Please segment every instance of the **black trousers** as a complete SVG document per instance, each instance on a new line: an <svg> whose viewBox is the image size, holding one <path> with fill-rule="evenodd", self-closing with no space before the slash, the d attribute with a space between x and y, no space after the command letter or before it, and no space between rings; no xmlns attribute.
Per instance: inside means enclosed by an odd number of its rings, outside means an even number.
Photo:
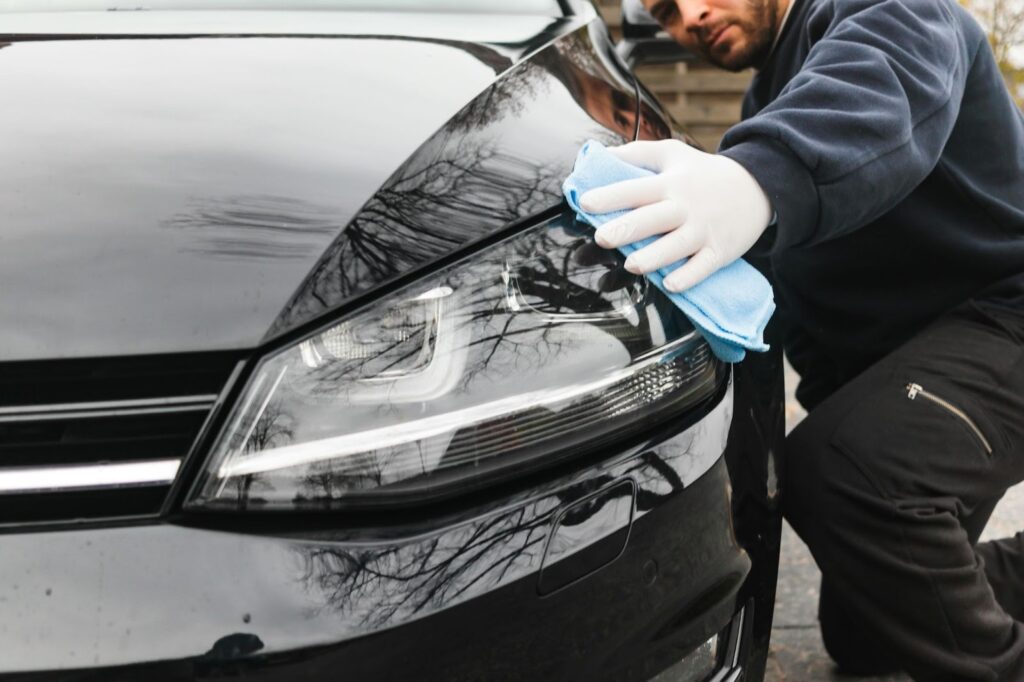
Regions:
<svg viewBox="0 0 1024 682"><path fill-rule="evenodd" d="M788 437L785 470L784 514L810 549L823 574L818 614L826 649L843 669L863 673L902 669L918 680L1024 680L1024 533L999 542L977 544L978 538L1005 489L1024 480L1024 320L1014 315L987 311L969 302L947 315L824 400Z"/></svg>

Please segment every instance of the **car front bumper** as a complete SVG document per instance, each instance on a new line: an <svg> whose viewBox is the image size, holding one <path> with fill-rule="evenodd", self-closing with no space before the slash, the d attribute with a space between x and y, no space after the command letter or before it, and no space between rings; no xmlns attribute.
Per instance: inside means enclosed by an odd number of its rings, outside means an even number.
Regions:
<svg viewBox="0 0 1024 682"><path fill-rule="evenodd" d="M745 422L730 381L695 423L680 432L679 425L664 425L647 439L521 486L497 500L493 494L419 520L322 518L254 531L244 516L211 523L182 518L144 525L0 534L0 670L36 679L190 679L240 675L253 679L452 680L683 679L691 651L707 659L710 639L719 638L713 664L721 675L763 655L770 623L778 547L777 511L738 524L733 487L748 486L744 458L765 456L750 451L752 426Z"/></svg>

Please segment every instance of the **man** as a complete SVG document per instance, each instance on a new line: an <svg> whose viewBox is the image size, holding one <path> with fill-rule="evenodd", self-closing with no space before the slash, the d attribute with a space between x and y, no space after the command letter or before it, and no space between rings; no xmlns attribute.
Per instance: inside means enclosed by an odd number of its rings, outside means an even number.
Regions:
<svg viewBox="0 0 1024 682"><path fill-rule="evenodd" d="M997 543L976 543L1000 495L1024 475L1024 124L1003 83L983 31L954 0L647 0L649 9L678 41L726 69L758 68L744 102L743 120L726 134L718 154L705 154L676 141L635 142L613 150L621 159L659 171L656 176L595 189L581 198L585 211L635 210L597 230L599 244L612 247L658 233L665 236L627 259L627 269L645 273L688 256L690 261L665 280L670 289L686 289L752 248L768 257L785 332L785 350L802 378L797 398L812 412L787 440L784 514L814 553L823 575L819 614L825 646L843 670L864 675L903 668L918 680L1024 680L1024 536Z"/></svg>

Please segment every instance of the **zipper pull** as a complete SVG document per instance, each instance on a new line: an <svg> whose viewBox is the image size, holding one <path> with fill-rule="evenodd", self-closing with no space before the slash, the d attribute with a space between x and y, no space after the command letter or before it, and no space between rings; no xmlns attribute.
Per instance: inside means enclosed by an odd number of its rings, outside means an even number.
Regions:
<svg viewBox="0 0 1024 682"><path fill-rule="evenodd" d="M906 387L908 399L914 400L919 392L923 390L921 386L915 383L908 383Z"/></svg>

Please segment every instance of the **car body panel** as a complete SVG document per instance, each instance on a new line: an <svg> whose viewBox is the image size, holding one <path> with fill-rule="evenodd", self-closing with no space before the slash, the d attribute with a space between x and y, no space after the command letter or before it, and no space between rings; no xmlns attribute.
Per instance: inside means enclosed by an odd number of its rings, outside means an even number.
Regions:
<svg viewBox="0 0 1024 682"><path fill-rule="evenodd" d="M584 67L597 73L578 75L564 57L543 52L516 67L508 47L439 39L356 36L323 38L275 37L132 38L12 42L0 51L0 68L9 102L0 112L0 125L20 133L8 144L0 171L0 199L6 221L0 260L0 360L20 360L250 348L396 276L560 201L559 180L570 170L575 147L590 136L610 134L569 93L582 80L610 100L612 85L596 59ZM618 118L621 137L633 133L635 102L625 83L618 84L619 102L631 116ZM520 50L550 38L551 20L518 42ZM420 190L442 174L451 186L425 202ZM587 56L585 28L562 46ZM446 72L446 88L422 88L427 73ZM376 68L354 71L352 63L366 61Z"/></svg>
<svg viewBox="0 0 1024 682"><path fill-rule="evenodd" d="M559 473L401 517L341 515L257 523L243 515L233 517L172 514L165 522L47 532L10 533L0 536L0 574L12 577L0 587L0 668L29 680L203 679L242 675L247 679L336 679L339 673L360 680L648 680L744 613L745 634L736 658L749 680L761 679L771 626L780 532L777 448L782 438L782 385L774 381L782 358L772 352L735 366L730 385L690 417L696 424L663 423L644 440L595 453ZM547 594L539 588L540 569L556 520L583 500L628 481L636 490L625 549L612 560ZM566 567L585 552L577 550L555 565Z"/></svg>
<svg viewBox="0 0 1024 682"><path fill-rule="evenodd" d="M262 656L350 640L412 623L526 580L531 601L542 602L538 578L555 524L594 493L627 481L636 488L633 514L610 516L611 526L591 535L591 542L556 552L563 569L618 529L631 534L628 559L614 558L640 567L636 533L646 534L648 514L664 517L683 504L700 510L670 534L648 536L642 553L655 553L662 570L688 573L689 581L704 582L709 559L728 557L742 565L742 550L728 532L729 504L727 477L722 461L732 417L732 389L725 385L697 425L660 442L635 444L606 458L591 457L593 464L509 495L491 495L486 503L376 528L357 525L341 516L333 527L302 531L295 526L279 536L167 524L14 534L3 537L2 574L14 578L0 586L5 621L19 626L0 628L0 669L8 671L125 665L146 660L201 659L222 638L240 632L258 637ZM719 469L700 496L682 494L717 464ZM570 522L578 525L607 509L604 500ZM698 539L708 546L669 546ZM702 523L720 526L717 530L695 528ZM211 523L194 515L191 523ZM591 628L581 623L581 635Z"/></svg>
<svg viewBox="0 0 1024 682"><path fill-rule="evenodd" d="M260 357L316 327L538 218L562 212L560 185L583 140L658 139L674 133L652 106L636 100L635 84L616 62L605 27L590 17L539 22L518 41L492 38L513 26L459 26L440 38L407 23L404 37L251 36L193 33L144 40L112 29L96 42L35 34L0 49L0 76L49 49L48 66L32 65L37 79L65 67L79 78L32 122L33 105L0 114L0 121L27 126L27 146L0 171L0 206L23 225L0 236L0 361L236 349L239 365L186 461L159 520L91 522L74 527L6 528L0 541L0 670L33 679L198 679L240 675L251 679L472 680L649 680L730 624L742 622L742 641L734 662L751 681L762 676L771 620L780 530L776 460L782 436L781 354L749 355L713 399L632 439L580 455L554 468L417 509L296 516L184 512L180 506L232 401ZM261 91L238 59L239 77L252 85L243 99L190 81L206 77L200 60L178 64L165 54L166 83L135 69L141 104L119 99L136 47L141 53L176 46L212 55L233 45L260 63L275 85ZM340 92L328 88L368 54L411 71ZM104 53L111 93L92 102L94 70L62 63L94 49ZM408 97L441 62L452 66L436 109ZM297 129L278 121L318 98ZM52 225L52 215L81 216L88 224ZM165 90L193 93L199 99L164 102ZM47 116L65 144L47 147ZM197 137L160 138L180 123ZM407 88L405 95L365 92L371 86ZM380 142L420 110L424 119ZM292 40L308 73L289 64ZM334 149L348 143L363 151L335 157ZM348 64L315 58L345 53ZM22 97L36 94L26 81L18 81ZM279 131L268 139L246 139L268 129ZM130 201L122 198L125 186L139 189ZM80 100L87 115L73 121Z"/></svg>
<svg viewBox="0 0 1024 682"><path fill-rule="evenodd" d="M332 9L327 2L318 7L306 2L301 9L281 9L289 3L252 3L252 9L237 3L231 8L213 3L193 2L191 9L153 9L150 2L145 11L118 10L115 3L77 3L77 9L62 9L59 3L30 0L19 9L11 9L16 3L7 2L0 10L4 34L15 40L36 39L144 36L157 37L206 36L296 36L405 38L492 45L516 62L541 40L543 44L592 19L596 14L590 5L573 2L578 11L567 17L554 6L550 12L540 11L536 4L524 3L490 12L430 12L430 3L423 3L419 11L393 11L386 3L364 3L361 9L346 9L342 2ZM184 8L190 3L178 3Z"/></svg>
<svg viewBox="0 0 1024 682"><path fill-rule="evenodd" d="M571 171L579 147L591 137L618 144L634 136L637 104L634 87L598 56L593 43L608 41L597 25L592 24L562 38L511 69L477 98L459 111L434 135L429 138L372 196L327 249L286 306L268 334L269 340L349 304L380 286L433 265L445 257L562 202L561 182Z"/></svg>

